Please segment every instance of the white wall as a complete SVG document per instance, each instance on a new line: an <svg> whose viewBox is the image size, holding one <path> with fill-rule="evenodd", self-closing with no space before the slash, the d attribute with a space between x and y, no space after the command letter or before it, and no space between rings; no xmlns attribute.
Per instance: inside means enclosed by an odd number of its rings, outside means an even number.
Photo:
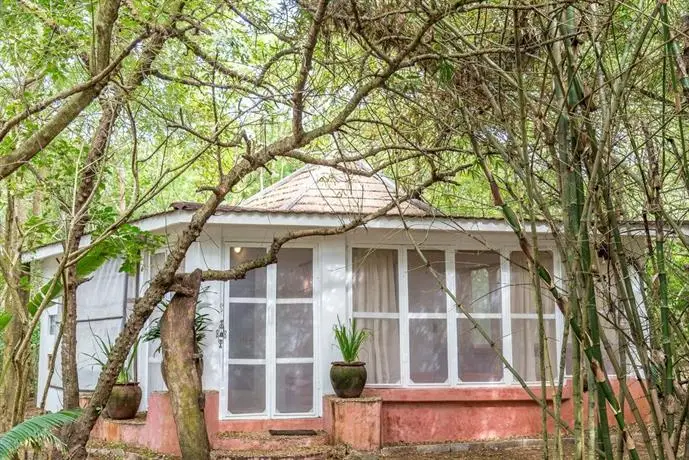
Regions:
<svg viewBox="0 0 689 460"><path fill-rule="evenodd" d="M341 358L335 345L332 330L339 318L343 321L347 320L349 312L347 262L348 247L359 244L376 246L399 245L410 246L409 235L399 229L360 229L345 235L314 238L298 242L313 244L316 262L314 275L319 277L320 291L315 293L317 305L315 342L317 385L317 404L321 402L323 394L333 393L329 378L330 363ZM226 264L223 248L226 243L254 243L269 244L275 235L291 229L287 227L235 225L207 225L201 237L191 247L185 260L184 271L189 272L195 268L208 269L222 269ZM202 300L212 305L212 324L204 345L204 387L209 390L222 390L225 386L223 367L223 357L226 350L220 346L215 334L222 320L225 293L224 282L203 283L207 289ZM497 233L466 234L459 231L427 231L418 228L412 235L414 240L426 246L466 249L495 249L502 250L519 249L513 234ZM41 320L41 338L39 360L39 396L45 384L47 369L47 356L52 350L52 341L48 334L47 314ZM139 352L139 374L145 394L148 394L145 384L148 370L146 347L142 346ZM51 389L48 408L53 411L61 405L61 393ZM46 261L43 269L45 276L49 276L57 263ZM143 270L140 286L141 291L146 289L147 271ZM542 248L552 248L552 239L542 238ZM141 409L146 407L145 397ZM317 414L321 413L320 407L317 407Z"/></svg>
<svg viewBox="0 0 689 460"><path fill-rule="evenodd" d="M329 376L331 362L341 360L341 355L335 344L333 333L333 326L338 322L338 316L342 322L346 321L347 315L347 295L346 242L344 236L321 239L319 246L321 281L320 310L320 329L318 337L319 343L317 349L321 355L319 360L321 381L321 394L318 399L321 400L320 396L333 393L332 387Z"/></svg>

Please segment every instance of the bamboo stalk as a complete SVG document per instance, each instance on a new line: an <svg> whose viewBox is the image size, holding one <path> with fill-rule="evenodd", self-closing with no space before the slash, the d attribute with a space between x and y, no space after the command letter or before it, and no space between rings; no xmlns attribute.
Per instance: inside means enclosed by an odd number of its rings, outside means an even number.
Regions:
<svg viewBox="0 0 689 460"><path fill-rule="evenodd" d="M474 136L471 132L469 136L475 153L490 187L495 206L500 208L505 220L512 229L517 237L521 248L527 258L534 266L540 278L544 282L555 299L558 307L565 317L567 317L568 303L567 299L561 295L549 271L534 256L532 249L523 231L517 216L509 205L503 201L499 187L488 165L485 157L480 150ZM627 429L619 404L610 385L607 375L599 359L600 353L600 347L598 347L598 356L594 352L595 346L590 336L583 331L580 324L570 317L570 326L577 339L584 344L584 351L588 359L593 378L598 389L609 406L617 423L631 457L635 460L640 459L633 440ZM464 108L465 122L471 127L471 122ZM607 412L604 413L607 421Z"/></svg>

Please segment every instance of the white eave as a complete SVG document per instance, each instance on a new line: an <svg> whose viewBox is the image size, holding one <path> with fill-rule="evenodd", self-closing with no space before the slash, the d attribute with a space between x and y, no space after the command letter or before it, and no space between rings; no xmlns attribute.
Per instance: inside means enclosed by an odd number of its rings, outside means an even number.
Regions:
<svg viewBox="0 0 689 460"><path fill-rule="evenodd" d="M345 215L306 213L279 213L267 211L257 211L244 210L240 211L223 211L211 217L206 225L224 225L274 227L324 227L328 228L337 227L349 222L355 217ZM399 216L381 216L361 227L369 229L404 229L404 223L411 229L442 231L455 231L465 233L506 233L513 231L504 221L496 219L432 217L405 217L403 222ZM195 211L190 210L174 210L138 220L133 223L143 231L160 232L168 229L174 232L176 227L188 223ZM27 262L44 259L62 254L63 250L62 242L56 242L25 252L22 256L22 261ZM550 233L549 225L540 222L537 226L537 232L544 234ZM86 235L82 240L82 246L90 245L90 235Z"/></svg>

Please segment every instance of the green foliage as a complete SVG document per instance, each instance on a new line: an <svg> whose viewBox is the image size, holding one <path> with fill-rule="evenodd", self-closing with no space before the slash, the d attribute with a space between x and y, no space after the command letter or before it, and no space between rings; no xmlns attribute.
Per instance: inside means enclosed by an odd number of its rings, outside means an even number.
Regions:
<svg viewBox="0 0 689 460"><path fill-rule="evenodd" d="M37 450L47 446L54 446L64 450L64 445L60 439L53 433L54 430L72 422L78 418L82 411L78 409L76 410L65 410L55 413L50 413L33 417L15 426L0 437L0 460L10 459L15 458L21 448L29 448Z"/></svg>
<svg viewBox="0 0 689 460"><path fill-rule="evenodd" d="M359 352L361 347L370 334L370 332L366 330L357 328L355 319L351 319L349 326L341 322L338 317L338 324L333 327L334 333L338 347L342 353L343 359L346 363L349 363L357 361Z"/></svg>
<svg viewBox="0 0 689 460"><path fill-rule="evenodd" d="M87 278L107 261L120 256L123 260L120 271L130 274L134 274L137 266L141 261L142 254L156 249L162 242L161 237L141 230L137 227L128 224L121 226L115 234L92 247L76 264L76 274L79 279ZM34 315L46 297L50 301L59 296L63 289L62 280L58 280L54 283L49 282L43 285L27 304L27 309L30 314ZM0 319L0 327L2 322Z"/></svg>
<svg viewBox="0 0 689 460"><path fill-rule="evenodd" d="M88 354L89 357L99 366L103 369L106 365L113 350L114 344L108 335L105 339L94 334L93 337L96 343L97 348L100 353L100 358L98 353ZM139 340L136 340L132 348L129 357L123 364L119 370L116 383L121 384L129 383L134 381L133 367L137 353L139 342Z"/></svg>
<svg viewBox="0 0 689 460"><path fill-rule="evenodd" d="M12 315L5 311L1 311L3 312L0 312L0 332L2 332L9 323L12 317Z"/></svg>
<svg viewBox="0 0 689 460"><path fill-rule="evenodd" d="M209 309L215 310L210 303L206 302L197 301L194 321L195 341L196 352L200 352L203 346L203 342L207 334L211 327L211 315L203 311ZM149 327L141 337L144 342L151 342L156 340L160 340L161 335L160 324L161 316L151 321ZM165 299L157 308L162 314L170 303ZM159 353L161 349L160 343L153 353ZM203 289L200 293L204 293L208 289Z"/></svg>

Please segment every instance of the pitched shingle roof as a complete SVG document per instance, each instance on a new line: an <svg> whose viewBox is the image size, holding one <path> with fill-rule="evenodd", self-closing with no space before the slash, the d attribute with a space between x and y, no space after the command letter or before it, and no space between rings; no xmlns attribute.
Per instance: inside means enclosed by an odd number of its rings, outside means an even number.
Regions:
<svg viewBox="0 0 689 460"><path fill-rule="evenodd" d="M348 172L321 165L307 165L265 189L239 203L237 207L246 210L282 212L350 214L366 214L375 212L403 194L398 192L393 181L379 174L367 175L355 174L351 172L357 170L367 174L371 171L369 166L360 162L347 168ZM403 216L425 216L437 214L431 206L417 198L400 204ZM398 215L399 211L396 206L387 213L390 215Z"/></svg>

